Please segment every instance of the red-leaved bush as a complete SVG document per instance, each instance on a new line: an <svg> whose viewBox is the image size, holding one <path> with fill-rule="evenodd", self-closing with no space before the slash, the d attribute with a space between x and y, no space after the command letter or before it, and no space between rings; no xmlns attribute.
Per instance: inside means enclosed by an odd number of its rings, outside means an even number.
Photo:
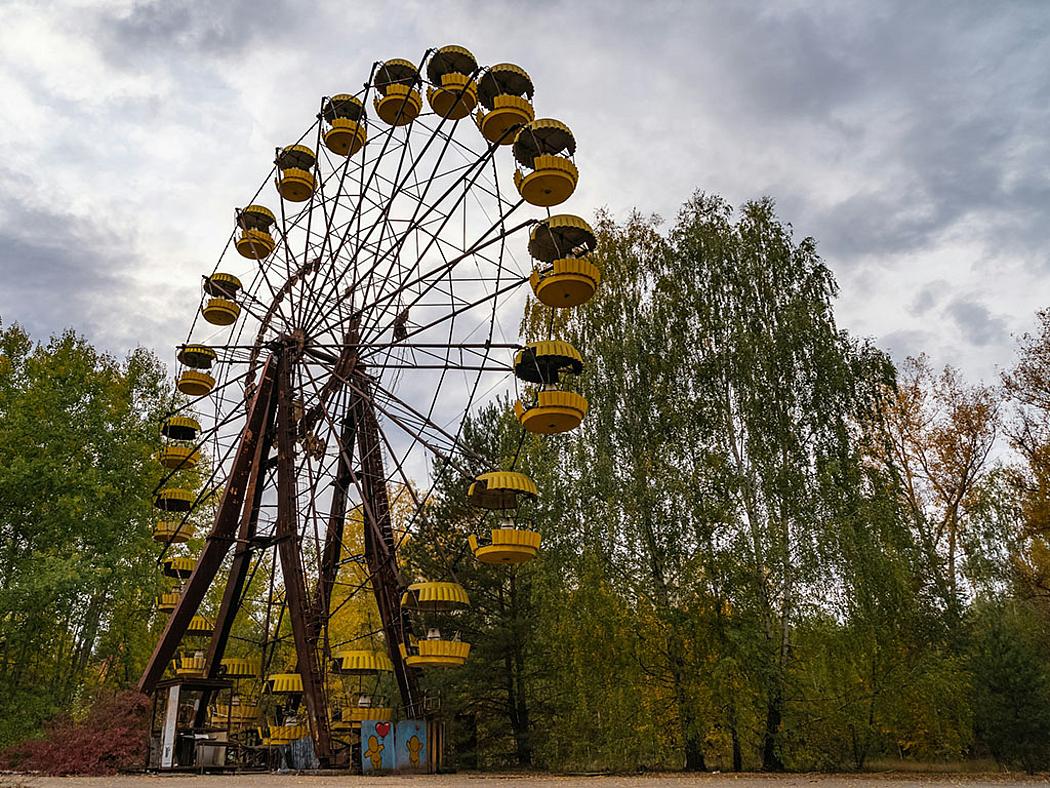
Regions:
<svg viewBox="0 0 1050 788"><path fill-rule="evenodd" d="M46 728L43 737L11 746L0 754L0 762L10 769L53 775L112 775L122 768L143 766L146 754L149 701L148 696L132 691L99 699L83 720L75 721L65 717L55 719Z"/></svg>

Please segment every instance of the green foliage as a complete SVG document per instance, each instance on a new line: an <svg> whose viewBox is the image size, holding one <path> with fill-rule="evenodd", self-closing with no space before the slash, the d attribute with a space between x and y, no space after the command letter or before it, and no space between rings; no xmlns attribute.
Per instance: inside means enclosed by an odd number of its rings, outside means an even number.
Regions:
<svg viewBox="0 0 1050 788"><path fill-rule="evenodd" d="M921 358L897 372L883 352L837 328L832 309L837 287L812 238L798 238L766 199L733 210L722 199L698 193L667 228L656 217L598 218L600 290L583 308L555 311L531 301L523 325L526 335L570 340L585 357L585 373L572 384L591 404L582 428L558 437L523 435L505 400L470 415L462 430L466 451L529 473L542 493L519 516L543 536L541 558L516 568L479 565L466 540L495 526L494 516L468 507L460 469L442 465L401 558L406 579L456 579L471 592L471 609L425 622L473 645L465 668L423 676L447 723L455 765L555 769L862 769L876 759L956 760L990 752L1006 767L1045 768L1050 760L1050 534L1048 530L1050 317L1043 313L1043 333L1022 339L1020 365L1003 378L1017 416L1004 427L1023 465L990 462L1002 415L996 389L968 385L950 368L937 376ZM0 746L32 731L58 710L85 708L98 688L132 684L153 642L147 619L157 585L149 497L159 473L151 459L166 381L156 360L140 350L118 363L69 333L36 347L16 325L0 333L0 684ZM364 609L347 610L329 634L342 643L374 628ZM248 595L261 612L270 574L262 566ZM233 645L261 638L260 623L243 616ZM467 475L494 469L477 461Z"/></svg>
<svg viewBox="0 0 1050 788"><path fill-rule="evenodd" d="M151 530L151 494L160 470L152 458L166 381L162 367L152 355L140 348L122 362L98 353L71 331L36 346L16 324L0 331L0 457L0 552L0 746L21 738L57 712L74 709L101 686L126 686L136 675L149 644L145 623L157 585Z"/></svg>
<svg viewBox="0 0 1050 788"><path fill-rule="evenodd" d="M974 679L974 723L978 739L987 747L998 762L1007 767L1019 767L1030 773L1050 766L1050 665L1045 627L1030 606L1015 603L983 606L976 613L976 629L970 657L970 666Z"/></svg>
<svg viewBox="0 0 1050 788"><path fill-rule="evenodd" d="M893 433L898 397L895 370L883 352L838 330L831 308L837 288L812 239L796 240L767 199L733 210L720 199L697 194L666 232L657 219L634 215L621 225L602 215L597 224L602 287L583 308L555 312L531 303L522 327L530 337L568 339L583 353L587 368L576 386L591 404L580 430L540 442L526 436L521 456L542 490L536 521L544 539L542 559L514 574L457 561L458 577L473 588L518 590L514 611L484 612L468 627L478 661L443 681L460 718L472 703L470 746L483 765L514 761L497 732L520 729L512 708L507 653L520 653L533 763L554 768L722 768L861 769L873 758L959 759L974 750L975 663L966 656L971 635L952 599L1007 592L1019 538L1010 471L984 472L985 448L996 427L988 389L968 388L950 371L910 392L941 404L933 432ZM936 482L962 468L964 488L951 494L950 507L918 521L903 482L910 470L885 446L890 435L931 446L937 457ZM511 460L519 429L503 412L490 412L469 430L476 448ZM470 515L461 505L454 516L436 508L430 533L466 538ZM923 529L931 523L949 534L927 542ZM462 491L442 489L449 501Z"/></svg>

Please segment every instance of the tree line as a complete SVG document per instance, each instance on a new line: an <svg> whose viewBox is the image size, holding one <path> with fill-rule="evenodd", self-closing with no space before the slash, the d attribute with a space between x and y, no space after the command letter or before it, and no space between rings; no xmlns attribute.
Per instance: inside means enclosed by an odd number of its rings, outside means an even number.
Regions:
<svg viewBox="0 0 1050 788"><path fill-rule="evenodd" d="M542 496L532 516L543 535L543 559L509 576L439 552L417 556L420 574L449 571L478 591L462 636L475 644L468 667L442 681L465 762L581 769L859 769L885 761L990 758L1013 768L1042 769L1050 756L1048 487L1050 467L1050 312L1040 312L1037 333L1019 339L1016 362L995 385L967 383L955 369L936 370L924 356L895 366L882 350L837 328L833 312L836 284L811 238L796 239L768 199L747 204L737 212L718 197L696 194L666 230L656 219L635 215L621 224L604 215L598 223L602 286L592 303L556 316L535 308L523 326L537 338L550 325L582 352L587 366L579 384L591 407L583 427L573 434L519 442L519 431L504 402L474 417L465 433L478 449L495 447L536 479ZM426 527L453 544L474 526L474 516L461 505L448 503L431 511ZM457 483L449 483L441 500L458 501Z"/></svg>
<svg viewBox="0 0 1050 788"><path fill-rule="evenodd" d="M591 409L580 430L551 438L523 437L505 400L470 415L462 435L470 447L531 474L542 494L525 515L543 535L541 558L512 571L478 565L463 546L478 523L458 474L438 474L428 508L406 550L406 566L421 577L455 577L470 589L473 607L453 624L473 649L465 668L425 677L449 726L454 762L461 767L528 766L553 769L859 769L890 760L993 759L1012 768L1044 769L1050 754L1050 311L1039 313L1036 332L1018 339L1016 360L994 384L972 383L920 356L896 365L875 344L849 336L834 321L835 281L811 238L798 239L767 199L734 209L717 197L697 193L667 228L654 217L598 218L600 289L591 303L561 314L532 306L522 325L527 336L553 334L574 344L587 362L578 384ZM71 331L37 344L15 323L0 331L0 747L33 734L50 716L86 709L101 692L132 685L153 644L150 613L159 585L149 499L159 473L151 459L170 383L158 359L140 348L121 361L100 353Z"/></svg>

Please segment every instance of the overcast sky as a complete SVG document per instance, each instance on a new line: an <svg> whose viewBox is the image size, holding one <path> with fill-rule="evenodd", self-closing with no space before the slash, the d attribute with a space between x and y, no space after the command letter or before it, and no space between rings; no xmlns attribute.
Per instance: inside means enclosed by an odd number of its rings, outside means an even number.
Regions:
<svg viewBox="0 0 1050 788"><path fill-rule="evenodd" d="M196 309L200 274L211 270L231 228L233 206L243 204L268 169L275 146L295 137L311 122L319 96L360 89L374 61L399 56L417 60L426 48L455 42L471 49L483 64L514 61L533 73L539 115L564 119L576 132L581 180L571 211L587 216L603 205L622 218L633 208L670 218L694 189L719 193L734 203L770 194L798 235L812 235L840 282L839 323L856 335L871 337L897 357L921 351L989 381L1013 356L1013 335L1032 327L1034 311L1050 302L1050 2L662 2L336 2L273 0L23 3L0 0L0 93L4 106L0 137L0 313L5 324L20 321L38 338L71 325L118 354L139 343L170 359Z"/></svg>

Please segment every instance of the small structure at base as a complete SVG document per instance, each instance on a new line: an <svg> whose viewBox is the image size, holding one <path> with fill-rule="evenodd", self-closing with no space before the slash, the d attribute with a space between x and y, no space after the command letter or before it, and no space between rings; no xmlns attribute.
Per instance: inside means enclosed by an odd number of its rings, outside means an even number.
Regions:
<svg viewBox="0 0 1050 788"><path fill-rule="evenodd" d="M398 722L370 720L361 723L361 773L366 774L389 773L394 772L400 774L437 772L441 764L442 729L440 723L435 720L402 720Z"/></svg>
<svg viewBox="0 0 1050 788"><path fill-rule="evenodd" d="M232 682L220 679L192 678L180 677L159 682L153 696L154 700L150 719L147 769L166 771L217 771L226 769L226 753L229 740L229 725L195 724L197 708L206 695L213 697L224 691L232 692Z"/></svg>

